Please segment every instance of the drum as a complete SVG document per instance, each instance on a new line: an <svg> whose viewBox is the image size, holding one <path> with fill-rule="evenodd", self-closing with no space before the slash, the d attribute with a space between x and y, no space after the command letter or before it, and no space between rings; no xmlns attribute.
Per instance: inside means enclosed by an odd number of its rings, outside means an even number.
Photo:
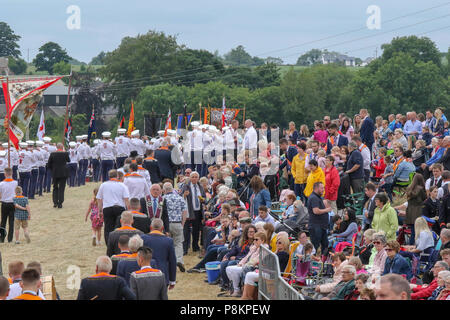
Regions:
<svg viewBox="0 0 450 320"><path fill-rule="evenodd" d="M42 277L41 278L41 283L42 281L41 288L42 292L46 300L57 300L56 291L54 280L53 276L44 276Z"/></svg>

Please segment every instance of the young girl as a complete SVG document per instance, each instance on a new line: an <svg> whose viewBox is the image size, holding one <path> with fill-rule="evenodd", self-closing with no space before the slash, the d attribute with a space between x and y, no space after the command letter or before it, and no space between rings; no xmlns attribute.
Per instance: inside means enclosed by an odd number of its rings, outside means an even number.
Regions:
<svg viewBox="0 0 450 320"><path fill-rule="evenodd" d="M98 205L98 201L96 198L96 196L98 192L98 188L95 188L93 192L94 196L90 203L89 207L86 213L85 219L85 223L90 213L90 217L92 224L92 232L93 230L92 244L93 246L100 245L101 233L102 228L103 224L103 217L100 217L99 212Z"/></svg>
<svg viewBox="0 0 450 320"><path fill-rule="evenodd" d="M385 170L379 185L379 190L383 190L387 193L389 198L391 202L393 201L392 197L393 183L394 178L393 177L394 173L393 169L393 165L391 162L391 156L385 156L384 158L384 162L386 165Z"/></svg>
<svg viewBox="0 0 450 320"><path fill-rule="evenodd" d="M319 157L317 161L318 161L318 165L323 169L321 170L325 170L325 161L326 153L323 149L319 149L317 153L318 157Z"/></svg>
<svg viewBox="0 0 450 320"><path fill-rule="evenodd" d="M15 189L16 196L12 199L15 206L15 211L14 215L15 221L14 226L15 232L16 244L20 244L19 239L19 235L21 225L22 226L27 243L30 243L30 239L28 229L28 222L31 218L31 214L30 209L28 202L28 198L23 196L22 195L22 189L19 185Z"/></svg>

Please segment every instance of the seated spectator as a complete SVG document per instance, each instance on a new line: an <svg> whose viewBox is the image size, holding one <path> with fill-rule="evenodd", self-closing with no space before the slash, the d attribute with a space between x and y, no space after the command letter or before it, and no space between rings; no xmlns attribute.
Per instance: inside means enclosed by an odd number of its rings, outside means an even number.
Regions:
<svg viewBox="0 0 450 320"><path fill-rule="evenodd" d="M414 228L415 230L415 246L402 246L407 251L401 251L400 254L404 257L408 257L411 261L415 258L418 258L422 252L430 254L435 246L434 242L433 235L430 229L429 229L427 221L422 217L420 217L415 220Z"/></svg>
<svg viewBox="0 0 450 320"><path fill-rule="evenodd" d="M289 259L289 252L290 242L288 237L287 234L281 232L277 235L277 239L276 246L277 247L276 252L275 252L278 258L280 270L282 273L285 270Z"/></svg>
<svg viewBox="0 0 450 320"><path fill-rule="evenodd" d="M423 140L417 140L415 144L415 148L412 151L412 161L416 168L420 167L422 163L425 163L427 155L426 146L426 142Z"/></svg>
<svg viewBox="0 0 450 320"><path fill-rule="evenodd" d="M345 230L341 233L333 234L332 239L329 240L332 241L332 246L333 246L339 242L347 242L351 244L354 234L358 232L358 228L356 220L355 211L351 208L346 208L344 211L343 222L340 224L345 226Z"/></svg>
<svg viewBox="0 0 450 320"><path fill-rule="evenodd" d="M294 203L296 200L296 199L295 195L289 194L286 198L286 202L287 206L286 210L282 213L282 217L283 219L287 219L295 215L294 208Z"/></svg>
<svg viewBox="0 0 450 320"><path fill-rule="evenodd" d="M319 285L316 286L315 291L320 294L324 295L330 293L333 289L342 279L342 271L344 266L347 265L348 261L346 260L346 256L341 252L332 256L332 263L334 271L333 280L332 282Z"/></svg>
<svg viewBox="0 0 450 320"><path fill-rule="evenodd" d="M358 275L362 273L367 273L367 270L365 270L364 266L361 261L359 257L355 256L354 256L350 258L348 262L349 265L353 265L354 266L356 270L356 274Z"/></svg>
<svg viewBox="0 0 450 320"><path fill-rule="evenodd" d="M127 258L119 261L117 267L117 275L122 278L126 281L128 287L130 283L130 277L131 273L140 269L140 268L137 262L137 252L139 248L143 246L143 242L142 238L138 235L134 235L134 236L130 238L128 245L131 255Z"/></svg>
<svg viewBox="0 0 450 320"><path fill-rule="evenodd" d="M394 179L395 183L400 182L408 182L410 174L416 171L416 169L413 163L412 162L411 156L412 154L410 150L404 150L403 155L404 159L398 165L395 171L394 172Z"/></svg>
<svg viewBox="0 0 450 320"><path fill-rule="evenodd" d="M439 215L439 210L440 202L438 199L438 188L437 186L433 186L429 188L428 197L424 202L424 206L422 210L422 215L428 218L432 218L440 216Z"/></svg>
<svg viewBox="0 0 450 320"><path fill-rule="evenodd" d="M436 289L432 292L431 296L429 296L427 300L436 300L439 295L445 288L445 281L444 279L450 275L450 271L445 270L438 272L437 281L437 285Z"/></svg>
<svg viewBox="0 0 450 320"><path fill-rule="evenodd" d="M322 300L344 300L346 296L347 296L353 292L355 288L355 282L356 270L354 266L347 264L342 269L342 280L338 283L336 285L332 290L326 297L322 298Z"/></svg>
<svg viewBox="0 0 450 320"><path fill-rule="evenodd" d="M376 295L374 290L368 288L364 288L361 293L360 295L360 299L358 300L376 300Z"/></svg>
<svg viewBox="0 0 450 320"><path fill-rule="evenodd" d="M279 222L274 219L268 212L269 210L266 206L262 205L258 208L258 216L254 219L253 224L255 224L259 222L270 223L276 228L278 226Z"/></svg>
<svg viewBox="0 0 450 320"><path fill-rule="evenodd" d="M440 257L443 259L441 260L447 262L447 265L448 263L450 267L450 249L445 249L440 251ZM448 230L450 229L445 229Z"/></svg>
<svg viewBox="0 0 450 320"><path fill-rule="evenodd" d="M374 246L372 240L373 242L373 236L376 232L376 231L372 229L368 229L363 233L364 242L363 246L360 248L358 256L363 264L366 265L369 263L370 256L372 255L372 250Z"/></svg>
<svg viewBox="0 0 450 320"><path fill-rule="evenodd" d="M449 271L449 266L446 262L442 261L437 261L433 267L432 270L434 278L432 282L428 285L422 285L424 286L414 284L410 284L412 291L411 300L420 300L427 299L432 296L433 292L438 288L438 274L442 271Z"/></svg>
<svg viewBox="0 0 450 320"><path fill-rule="evenodd" d="M445 287L439 294L436 299L437 300L450 300L450 275L446 275L445 277L444 275L444 281Z"/></svg>
<svg viewBox="0 0 450 320"><path fill-rule="evenodd" d="M411 300L411 290L408 281L401 276L397 274L386 274L380 278L380 285L376 289L376 300Z"/></svg>
<svg viewBox="0 0 450 320"><path fill-rule="evenodd" d="M355 280L355 287L353 291L344 298L344 300L361 300L361 293L366 287L367 280L369 279L369 275L366 273L361 273L356 275Z"/></svg>
<svg viewBox="0 0 450 320"><path fill-rule="evenodd" d="M413 275L412 274L411 266L399 253L400 247L399 243L395 240L390 240L386 245L385 249L388 257L386 259L384 270L382 275L393 273L401 275L405 275L407 280L411 279Z"/></svg>
<svg viewBox="0 0 450 320"><path fill-rule="evenodd" d="M434 186L438 188L442 187L443 181L442 175L443 171L443 167L441 163L435 163L429 167L432 171L432 175L426 180L425 184L425 188L428 193L430 189L430 188Z"/></svg>
<svg viewBox="0 0 450 320"><path fill-rule="evenodd" d="M387 253L385 249L386 243L386 238L383 233L376 233L373 237L373 241L374 247L372 250L372 254L369 260L368 268L368 272L372 275L372 279L376 279L384 270L386 262L387 257Z"/></svg>

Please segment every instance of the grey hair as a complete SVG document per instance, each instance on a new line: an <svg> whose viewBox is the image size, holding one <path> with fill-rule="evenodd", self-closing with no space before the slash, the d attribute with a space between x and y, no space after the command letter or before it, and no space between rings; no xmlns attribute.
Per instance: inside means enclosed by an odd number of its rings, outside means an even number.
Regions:
<svg viewBox="0 0 450 320"><path fill-rule="evenodd" d="M352 265L348 265L348 264L344 266L342 270L345 271L347 271L353 274L354 275L356 275L356 268Z"/></svg>
<svg viewBox="0 0 450 320"><path fill-rule="evenodd" d="M122 219L124 223L131 224L133 223L133 216L131 212L129 211L123 211L121 214L121 221Z"/></svg>
<svg viewBox="0 0 450 320"><path fill-rule="evenodd" d="M196 171L192 171L190 175L191 178L193 175L197 175L195 176L200 177L199 173Z"/></svg>
<svg viewBox="0 0 450 320"><path fill-rule="evenodd" d="M348 146L354 149L357 149L357 145L354 141L350 141L348 144Z"/></svg>
<svg viewBox="0 0 450 320"><path fill-rule="evenodd" d="M138 249L143 246L143 239L138 235L133 235L129 240L128 244L129 250L133 253L137 252Z"/></svg>
<svg viewBox="0 0 450 320"><path fill-rule="evenodd" d="M387 242L385 234L378 232L373 235L373 241L378 240L384 244L388 243Z"/></svg>
<svg viewBox="0 0 450 320"><path fill-rule="evenodd" d="M154 220L153 218L151 225L152 229L157 230L162 230L164 226L163 221L161 219L157 218L155 218Z"/></svg>
<svg viewBox="0 0 450 320"><path fill-rule="evenodd" d="M439 272L438 275L439 277L440 275L442 279L445 280L446 278L446 277L450 276L450 271L446 270L443 270Z"/></svg>
<svg viewBox="0 0 450 320"><path fill-rule="evenodd" d="M372 241L374 237L375 233L376 235L376 230L372 229L368 229L363 233L364 237Z"/></svg>
<svg viewBox="0 0 450 320"><path fill-rule="evenodd" d="M107 256L99 256L96 261L96 265L99 272L105 272L109 273L112 269L112 263L111 259Z"/></svg>
<svg viewBox="0 0 450 320"><path fill-rule="evenodd" d="M173 191L173 187L171 183L169 182L167 182L163 184L163 190L164 192L168 192L168 193Z"/></svg>
<svg viewBox="0 0 450 320"><path fill-rule="evenodd" d="M447 262L442 260L438 261L435 263L438 264L446 270L449 270L449 266Z"/></svg>

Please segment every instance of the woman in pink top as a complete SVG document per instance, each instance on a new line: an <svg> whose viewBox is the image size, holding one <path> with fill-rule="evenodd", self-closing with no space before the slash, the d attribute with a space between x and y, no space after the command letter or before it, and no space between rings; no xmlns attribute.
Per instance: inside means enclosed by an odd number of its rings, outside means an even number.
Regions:
<svg viewBox="0 0 450 320"><path fill-rule="evenodd" d="M346 117L343 121L341 126L340 130L343 136L347 137L348 141L350 141L354 134L354 130L350 123L350 119Z"/></svg>
<svg viewBox="0 0 450 320"><path fill-rule="evenodd" d="M328 133L326 129L324 129L324 126L323 121L321 121L316 124L315 129L316 130L314 133L314 140L319 141L320 144L325 143L327 143Z"/></svg>

